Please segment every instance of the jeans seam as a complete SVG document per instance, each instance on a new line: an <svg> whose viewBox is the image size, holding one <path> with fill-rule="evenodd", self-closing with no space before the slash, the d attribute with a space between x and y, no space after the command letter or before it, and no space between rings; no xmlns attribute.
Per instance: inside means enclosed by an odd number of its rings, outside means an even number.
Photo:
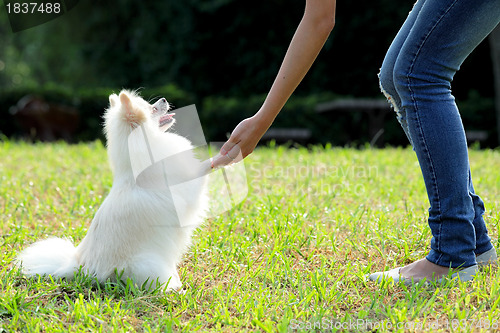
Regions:
<svg viewBox="0 0 500 333"><path fill-rule="evenodd" d="M435 201L437 206L437 221L441 222L441 204L436 174L432 159L429 152L425 138L424 132L423 132L419 115L417 111L417 102L415 98L414 92L411 87L411 76L415 63L415 62L428 38L443 18L451 9L455 5L458 0L455 0L442 14L436 21L422 40L418 48L413 57L408 70L406 78L407 79L408 87L412 102L413 107L415 111L415 118L419 137L420 137L419 143L421 146L423 154L424 153L429 165L429 172L430 172L433 189L436 197ZM439 223L438 234L433 236L437 238L436 246L437 244L437 251L441 252L441 244L442 224ZM443 255L440 253L439 258Z"/></svg>

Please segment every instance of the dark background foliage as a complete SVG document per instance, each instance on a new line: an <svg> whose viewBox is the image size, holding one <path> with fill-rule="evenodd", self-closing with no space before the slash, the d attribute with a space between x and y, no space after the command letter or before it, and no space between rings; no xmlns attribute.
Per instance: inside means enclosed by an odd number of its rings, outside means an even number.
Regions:
<svg viewBox="0 0 500 333"><path fill-rule="evenodd" d="M196 103L208 140L222 140L243 117L253 114L261 104L275 76L304 9L305 1L284 1L217 0L149 1L117 0L112 1L82 1L73 9L58 19L30 29L15 33L11 31L4 7L0 10L0 132L9 135L21 135L8 110L25 94L35 94L62 104L76 106L83 118L76 140L88 140L100 137L100 117L107 104L107 95L123 88L143 88L142 93L146 99L164 96L178 106ZM309 127L313 132L312 141L345 144L337 134L347 129L359 133L356 142L369 141L362 115L348 114L327 124L313 110L317 103L344 97L382 98L378 88L377 74L387 48L412 6L412 1L376 0L338 2L336 27L314 65L274 125L280 127ZM491 139L496 137L495 118L493 107L493 79L488 43L483 43L471 56L457 75L454 84L454 92L460 104L466 128L487 131ZM392 118L387 120L386 141L391 144L407 144L404 135ZM485 144L496 145L496 141L491 140Z"/></svg>

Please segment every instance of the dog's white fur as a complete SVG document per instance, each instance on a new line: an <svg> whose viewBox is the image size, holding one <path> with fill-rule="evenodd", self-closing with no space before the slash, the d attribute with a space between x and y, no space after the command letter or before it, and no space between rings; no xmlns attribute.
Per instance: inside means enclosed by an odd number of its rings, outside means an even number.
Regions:
<svg viewBox="0 0 500 333"><path fill-rule="evenodd" d="M147 133L148 138L164 149L166 156L183 152L184 156L181 163L166 166L169 175L190 178L185 174L199 167L199 162L192 153L192 145L188 140L174 133L164 132L165 126L160 126L159 121L160 116L155 117L153 113L164 113L170 107L164 98L151 105L132 92L123 90L119 96L112 94L110 98L110 105L105 114L105 129L108 145L108 153L114 176L112 189L97 212L85 237L79 245L75 248L69 239L51 238L34 243L20 254L17 261L25 275L50 275L56 278L72 278L78 269L102 282L116 279L116 272L120 273L122 279L131 278L137 285L164 286L168 285L168 289L177 289L182 286L177 270L177 265L188 248L193 230L202 223L206 207L205 186L203 180L191 182L178 191L175 205L170 190L166 187L152 188L148 189L137 185L131 165L131 158L149 158L147 150L135 152L140 156L130 156L128 139L131 132L140 127ZM152 182L159 181L162 176L157 169L146 175ZM182 216L185 227L176 226L179 212ZM172 121L166 126L171 127Z"/></svg>

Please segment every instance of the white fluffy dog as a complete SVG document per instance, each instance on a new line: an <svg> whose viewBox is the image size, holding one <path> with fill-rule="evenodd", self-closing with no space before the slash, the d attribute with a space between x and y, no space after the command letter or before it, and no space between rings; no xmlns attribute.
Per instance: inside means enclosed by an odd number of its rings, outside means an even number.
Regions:
<svg viewBox="0 0 500 333"><path fill-rule="evenodd" d="M195 176L202 173L200 161L193 155L191 142L175 133L165 132L174 122L168 103L164 98L151 105L133 92L124 90L118 95L110 95L110 105L105 114L105 131L108 144L107 149L114 177L112 189L96 214L85 237L76 248L68 239L51 238L34 243L19 254L17 261L25 275L50 275L56 278L72 278L79 269L100 281L115 280L117 272L122 279L131 278L138 286L160 286L175 290L182 286L177 270L177 265L188 248L193 230L203 222L207 203L204 180ZM183 156L172 160L164 159L140 175L143 186L139 183L133 165L151 157L152 151L143 142L146 137L156 148L161 147L161 156ZM169 183L178 183L175 189L165 184L167 177ZM141 135L131 136L133 131L140 131Z"/></svg>

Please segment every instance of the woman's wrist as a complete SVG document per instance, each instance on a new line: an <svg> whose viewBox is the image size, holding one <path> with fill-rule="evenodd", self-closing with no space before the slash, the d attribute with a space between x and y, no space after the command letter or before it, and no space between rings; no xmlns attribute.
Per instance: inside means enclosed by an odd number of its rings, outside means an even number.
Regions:
<svg viewBox="0 0 500 333"><path fill-rule="evenodd" d="M272 110L267 109L263 107L254 115L257 127L263 131L265 132L271 126L279 111L275 112L272 112Z"/></svg>

